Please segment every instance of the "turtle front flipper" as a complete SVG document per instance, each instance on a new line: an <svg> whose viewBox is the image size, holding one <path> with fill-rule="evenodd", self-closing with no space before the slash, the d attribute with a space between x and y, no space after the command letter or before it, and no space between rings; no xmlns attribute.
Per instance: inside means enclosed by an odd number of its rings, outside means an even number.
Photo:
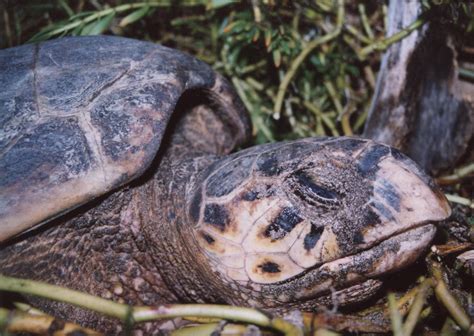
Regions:
<svg viewBox="0 0 474 336"><path fill-rule="evenodd" d="M0 242L67 212L131 181L141 175L150 165L158 153L165 130L179 100L185 92L196 91L218 106L223 106L221 116L233 131L233 144L241 142L248 134L249 127L246 114L232 90L209 66L181 52L151 43L109 36L66 38L8 49L0 51L0 108L1 112L0 155Z"/></svg>
<svg viewBox="0 0 474 336"><path fill-rule="evenodd" d="M203 172L202 183L197 183L188 201L188 218L194 228L199 248L207 258L211 274L217 273L221 282L218 286L227 294L223 295L229 302L274 308L285 307L310 308L319 297L328 294L332 288L340 290L362 283L369 279L397 270L412 263L425 251L435 232L435 223L449 216L450 208L444 196L428 176L421 172L414 162L394 149L369 140L350 138L328 138L324 139L305 139L292 142L259 146L229 156L213 166L211 171Z"/></svg>

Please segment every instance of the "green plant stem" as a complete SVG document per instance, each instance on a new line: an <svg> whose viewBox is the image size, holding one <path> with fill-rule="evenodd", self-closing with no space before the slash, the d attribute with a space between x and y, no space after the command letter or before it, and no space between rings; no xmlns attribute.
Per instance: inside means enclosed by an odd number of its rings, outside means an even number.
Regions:
<svg viewBox="0 0 474 336"><path fill-rule="evenodd" d="M431 315L432 311L432 308L429 306L423 310L420 314L420 319L424 319Z"/></svg>
<svg viewBox="0 0 474 336"><path fill-rule="evenodd" d="M367 35L371 40L374 39L374 34L370 26L366 13L365 7L362 3L358 5L358 8L360 15L363 27Z"/></svg>
<svg viewBox="0 0 474 336"><path fill-rule="evenodd" d="M439 184L453 184L458 182L469 175L474 173L474 163L473 163L454 170L454 173L450 175L442 176L436 179Z"/></svg>
<svg viewBox="0 0 474 336"><path fill-rule="evenodd" d="M474 204L473 200L456 195L449 194L445 194L446 198L451 202L456 203L467 206L474 209Z"/></svg>
<svg viewBox="0 0 474 336"><path fill-rule="evenodd" d="M464 79L470 80L474 80L474 71L469 69L464 68L460 68L458 69L459 77L460 77Z"/></svg>
<svg viewBox="0 0 474 336"><path fill-rule="evenodd" d="M253 110L253 106L251 102L249 100L243 89L241 84L240 83L240 79L239 79L235 76L231 78L231 80L240 98L244 104L248 112L249 110L250 114Z"/></svg>
<svg viewBox="0 0 474 336"><path fill-rule="evenodd" d="M248 73L250 73L260 68L261 68L265 67L266 63L265 59L256 63L248 65L244 67L238 69L239 76L240 75L244 75Z"/></svg>
<svg viewBox="0 0 474 336"><path fill-rule="evenodd" d="M274 118L278 120L280 116L281 111L285 94L288 87L291 81L295 75L298 69L303 62L306 58L314 49L320 45L328 42L337 37L340 33L342 28L344 15L344 0L337 0L337 9L336 28L331 32L325 35L315 39L307 44L305 48L301 52L294 60L291 64L289 70L285 75L278 89L275 103L274 108Z"/></svg>
<svg viewBox="0 0 474 336"><path fill-rule="evenodd" d="M346 30L360 41L364 43L368 44L372 43L372 40L365 36L360 32L353 26L349 24L346 24L345 27Z"/></svg>
<svg viewBox="0 0 474 336"><path fill-rule="evenodd" d="M401 40L426 23L426 19L422 18L419 18L411 24L397 33L389 37L373 43L363 48L359 52L359 57L363 60L366 56L374 51L383 51L393 44Z"/></svg>
<svg viewBox="0 0 474 336"><path fill-rule="evenodd" d="M364 66L364 71L365 77L371 88L371 89L375 89L376 83L375 75L374 74L372 68L368 65L366 66Z"/></svg>
<svg viewBox="0 0 474 336"><path fill-rule="evenodd" d="M383 4L382 7L383 18L384 28L385 33L388 29L389 24L388 21L388 6L385 4Z"/></svg>
<svg viewBox="0 0 474 336"><path fill-rule="evenodd" d="M427 296L432 285L433 285L433 281L430 279L425 279L419 287L419 290L411 307L408 315L404 325L403 326L403 336L407 336L411 335L417 323Z"/></svg>
<svg viewBox="0 0 474 336"><path fill-rule="evenodd" d="M354 125L354 129L357 131L363 127L368 116L369 106L365 107L363 111L357 118Z"/></svg>
<svg viewBox="0 0 474 336"><path fill-rule="evenodd" d="M434 289L437 299L442 303L459 326L462 329L466 331L471 327L471 322L469 317L453 295L451 293L443 278L441 266L438 262L432 262L432 266L431 269L435 283Z"/></svg>
<svg viewBox="0 0 474 336"><path fill-rule="evenodd" d="M328 117L326 113L324 113L315 105L307 101L304 101L303 104L307 109L314 113L316 117L321 118L321 119L330 130L333 136L339 136L339 133L336 128L331 118Z"/></svg>
<svg viewBox="0 0 474 336"><path fill-rule="evenodd" d="M270 327L272 321L270 317L262 313L250 308L236 307L223 305L205 304L173 304L154 307L135 307L133 310L133 317L135 322L144 322L179 317L184 317L188 316L197 317L212 317L229 320L249 323L261 326Z"/></svg>
<svg viewBox="0 0 474 336"><path fill-rule="evenodd" d="M13 45L12 33L10 27L10 17L8 11L5 9L3 9L3 17L5 32L7 42L9 47L12 47Z"/></svg>
<svg viewBox="0 0 474 336"><path fill-rule="evenodd" d="M29 294L49 299L69 303L84 308L92 310L105 315L118 318L124 320L130 311L131 307L127 305L118 303L87 294L61 287L25 279L19 279L0 275L0 290L9 291L25 294Z"/></svg>
<svg viewBox="0 0 474 336"><path fill-rule="evenodd" d="M343 112L343 108L338 96L336 92L336 90L333 84L330 80L326 80L325 82L324 80L324 85L329 94L330 97L333 102L335 108L338 113L339 116L341 116Z"/></svg>
<svg viewBox="0 0 474 336"><path fill-rule="evenodd" d="M262 20L262 13L257 0L252 0L251 3L252 3L252 7L254 16L254 20L256 23L260 23Z"/></svg>
<svg viewBox="0 0 474 336"><path fill-rule="evenodd" d="M185 327L171 332L170 336L206 336L213 335L221 325L218 323L209 323L195 326ZM218 334L223 336L228 335L244 335L248 331L246 325L232 324L227 324L220 330L219 330Z"/></svg>
<svg viewBox="0 0 474 336"><path fill-rule="evenodd" d="M128 324L138 322L143 322L180 317L207 317L223 319L253 324L261 327L273 329L289 336L298 336L303 334L301 329L279 318L274 318L255 309L222 305L202 304L171 304L153 307L138 306L134 307L93 296L85 293L61 287L30 280L20 279L0 275L0 290L33 295L57 301L68 303L82 308L89 309L101 314L117 318Z"/></svg>
<svg viewBox="0 0 474 336"><path fill-rule="evenodd" d="M457 336L459 335L458 330L459 329L454 321L449 317L447 317L444 322L440 332L440 336Z"/></svg>
<svg viewBox="0 0 474 336"><path fill-rule="evenodd" d="M260 130L267 140L271 142L276 141L271 131L265 123L262 117L262 113L259 113L259 109L263 106L254 106L250 101L248 94L253 101L258 101L258 94L252 86L245 81L241 80L234 76L232 78L232 82L234 85L239 96L242 100L247 109L250 113L254 127L253 132L256 132L256 130ZM244 89L244 85L245 87L247 90Z"/></svg>
<svg viewBox="0 0 474 336"><path fill-rule="evenodd" d="M213 334L219 326L219 323L211 323L209 324L205 324L187 327L182 328L175 330L170 333L170 336L208 336ZM220 336L223 333L219 333Z"/></svg>
<svg viewBox="0 0 474 336"><path fill-rule="evenodd" d="M13 302L13 306L18 310L32 315L47 315L47 314L38 309L34 308L31 306L25 303L21 302Z"/></svg>
<svg viewBox="0 0 474 336"><path fill-rule="evenodd" d="M245 82L255 90L260 91L265 89L265 86L260 82L251 77L247 77L245 80Z"/></svg>
<svg viewBox="0 0 474 336"><path fill-rule="evenodd" d="M288 336L298 335L302 335L302 331L295 326L279 318L273 318L263 313L251 308L237 307L223 305L203 304L175 304L171 305L166 305L155 307L137 307L133 309L133 320L136 322L144 322L156 320L190 316L195 317L213 317L228 320L253 324L261 327L274 329Z"/></svg>
<svg viewBox="0 0 474 336"><path fill-rule="evenodd" d="M325 329L318 329L314 332L314 336L337 336L341 335L341 334Z"/></svg>
<svg viewBox="0 0 474 336"><path fill-rule="evenodd" d="M388 296L388 303L391 321L392 325L393 335L396 336L403 336L402 325L402 320L401 315L398 309L397 299L393 293L389 293Z"/></svg>
<svg viewBox="0 0 474 336"><path fill-rule="evenodd" d="M330 80L324 81L324 85L327 90L336 110L341 121L341 124L344 135L349 136L353 135L352 129L350 125L350 114L348 110L344 114L344 109L337 94L336 90L333 84Z"/></svg>

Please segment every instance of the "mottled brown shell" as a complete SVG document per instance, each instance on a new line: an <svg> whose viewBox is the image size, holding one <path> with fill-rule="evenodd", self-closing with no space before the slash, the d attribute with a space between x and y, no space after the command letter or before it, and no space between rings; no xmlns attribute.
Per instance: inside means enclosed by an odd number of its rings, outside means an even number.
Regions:
<svg viewBox="0 0 474 336"><path fill-rule="evenodd" d="M12 236L55 217L129 182L142 174L156 157L164 131L178 101L186 90L201 90L219 107L220 116L230 126L237 143L248 134L247 116L230 86L207 65L183 53L151 43L109 36L65 38L38 44L22 46L1 51L0 56L0 242Z"/></svg>

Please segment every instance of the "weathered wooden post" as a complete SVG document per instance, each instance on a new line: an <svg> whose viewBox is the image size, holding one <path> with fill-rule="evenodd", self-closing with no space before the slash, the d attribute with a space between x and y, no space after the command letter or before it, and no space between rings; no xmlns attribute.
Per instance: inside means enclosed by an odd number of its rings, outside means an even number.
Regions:
<svg viewBox="0 0 474 336"><path fill-rule="evenodd" d="M474 129L474 83L459 78L457 56L462 47L461 43L455 39L454 32L447 23L430 22L412 33L406 38L388 48L383 57L372 104L364 132L364 136L399 148L433 174L451 167L461 159L467 156L473 157ZM422 11L421 1L415 0L406 1L392 0L389 6L388 28L387 36L393 35L416 20Z"/></svg>

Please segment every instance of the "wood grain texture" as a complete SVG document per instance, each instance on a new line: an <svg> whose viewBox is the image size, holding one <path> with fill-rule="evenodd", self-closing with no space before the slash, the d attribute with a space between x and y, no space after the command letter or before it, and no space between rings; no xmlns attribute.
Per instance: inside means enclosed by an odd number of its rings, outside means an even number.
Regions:
<svg viewBox="0 0 474 336"><path fill-rule="evenodd" d="M363 136L394 146L406 153L425 169L434 174L454 166L472 147L474 131L474 84L458 79L457 51L459 47L454 41L454 35L449 26L438 23L429 23L413 33L399 43L392 45L383 56L375 93ZM421 11L420 1L395 1L390 1L388 36L392 35L416 20Z"/></svg>

